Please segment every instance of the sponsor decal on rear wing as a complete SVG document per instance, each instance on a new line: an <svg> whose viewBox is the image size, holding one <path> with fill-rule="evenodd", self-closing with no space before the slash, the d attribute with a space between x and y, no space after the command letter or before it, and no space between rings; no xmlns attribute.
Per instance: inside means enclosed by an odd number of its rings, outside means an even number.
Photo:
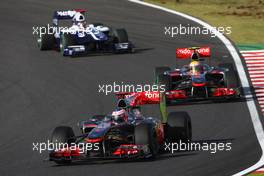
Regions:
<svg viewBox="0 0 264 176"><path fill-rule="evenodd" d="M194 52L198 53L199 57L210 57L211 54L210 47L195 47L191 48L177 48L176 51L176 58L181 59L186 59L191 58L191 57Z"/></svg>
<svg viewBox="0 0 264 176"><path fill-rule="evenodd" d="M117 92L119 93L115 93L116 97L118 100L123 99L129 98L131 96L135 94L135 92Z"/></svg>
<svg viewBox="0 0 264 176"><path fill-rule="evenodd" d="M53 17L53 23L54 25L58 25L58 20L65 20L72 19L77 12L84 14L85 12L85 10L83 9L76 9L74 10L67 10L55 11Z"/></svg>
<svg viewBox="0 0 264 176"><path fill-rule="evenodd" d="M142 105L151 104L158 104L160 100L160 95L159 97L160 92L156 91L145 91L141 92L125 92L115 93L117 97L118 100L122 100L122 99L126 102L129 107L133 107Z"/></svg>

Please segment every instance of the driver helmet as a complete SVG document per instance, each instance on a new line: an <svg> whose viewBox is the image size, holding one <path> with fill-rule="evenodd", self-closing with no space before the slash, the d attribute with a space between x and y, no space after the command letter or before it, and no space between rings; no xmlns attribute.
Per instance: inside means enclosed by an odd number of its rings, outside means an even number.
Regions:
<svg viewBox="0 0 264 176"><path fill-rule="evenodd" d="M74 24L79 26L84 27L86 23L85 21L85 17L82 13L78 12L74 15L73 19L72 19Z"/></svg>
<svg viewBox="0 0 264 176"><path fill-rule="evenodd" d="M119 109L112 112L112 114L113 122L118 124L123 122L127 122L128 120L128 115L125 109Z"/></svg>
<svg viewBox="0 0 264 176"><path fill-rule="evenodd" d="M192 74L202 73L203 71L203 67L200 62L196 61L192 61L189 65L190 69L190 72L194 73Z"/></svg>

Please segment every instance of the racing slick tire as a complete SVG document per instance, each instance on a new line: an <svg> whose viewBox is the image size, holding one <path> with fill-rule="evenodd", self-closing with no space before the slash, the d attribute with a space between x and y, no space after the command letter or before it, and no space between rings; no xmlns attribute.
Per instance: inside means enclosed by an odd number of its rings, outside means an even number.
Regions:
<svg viewBox="0 0 264 176"><path fill-rule="evenodd" d="M64 143L71 144L73 141L74 143L74 139L70 139L75 137L75 136L72 128L67 126L58 126L60 127L56 127L53 132L51 137L51 141L54 142Z"/></svg>
<svg viewBox="0 0 264 176"><path fill-rule="evenodd" d="M42 34L37 40L39 49L43 51L44 50L52 50L54 48L55 44L55 39L54 34L44 33L46 34Z"/></svg>
<svg viewBox="0 0 264 176"><path fill-rule="evenodd" d="M183 141L188 142L192 140L192 128L191 119L188 113L186 112L171 112L170 114L169 112L167 123L165 127L165 135L166 139L170 142L176 142L180 140Z"/></svg>
<svg viewBox="0 0 264 176"><path fill-rule="evenodd" d="M57 144L61 143L70 145L71 143L75 142L74 138L75 136L73 131L71 127L65 126L60 126L58 127L57 127L53 130L51 138L51 142L55 144L57 143ZM58 164L67 164L71 163L71 160L57 160L53 161L56 162Z"/></svg>
<svg viewBox="0 0 264 176"><path fill-rule="evenodd" d="M224 79L225 83L225 87L230 88L238 88L239 86L238 75L236 71L233 66L233 64L229 63L225 63L223 64L219 64L219 67L225 68L229 70L225 72Z"/></svg>
<svg viewBox="0 0 264 176"><path fill-rule="evenodd" d="M60 51L63 56L64 54L64 49L68 47L68 46L75 45L76 43L74 36L74 35L67 33L62 33L60 40Z"/></svg>
<svg viewBox="0 0 264 176"><path fill-rule="evenodd" d="M165 85L165 89L168 90L169 90L170 86L170 80L168 75L164 75L165 70L166 71L170 71L171 69L170 67L164 66L162 67L157 67L156 66L154 75L155 77L155 81L158 85L159 84L161 83ZM160 76L163 75L165 76Z"/></svg>
<svg viewBox="0 0 264 176"><path fill-rule="evenodd" d="M127 43L129 45L128 48L122 51L119 50L115 48L115 45L113 50L112 52L116 54L121 53L135 53L136 51L136 50L133 44L130 42L129 41L128 35L126 29L121 28L119 29L114 29L110 28L110 31L108 32L108 36L112 39L110 40L112 45L114 45L118 43Z"/></svg>
<svg viewBox="0 0 264 176"><path fill-rule="evenodd" d="M155 158L157 154L159 149L157 139L157 135L155 130L151 125L146 123L142 123L142 124L137 125L134 130L135 142L136 145L148 145L151 154L150 158L153 159Z"/></svg>
<svg viewBox="0 0 264 176"><path fill-rule="evenodd" d="M113 32L114 39L115 37L115 42L118 43L127 43L129 42L128 37L127 31L125 29L121 28L122 29L115 29L111 32Z"/></svg>

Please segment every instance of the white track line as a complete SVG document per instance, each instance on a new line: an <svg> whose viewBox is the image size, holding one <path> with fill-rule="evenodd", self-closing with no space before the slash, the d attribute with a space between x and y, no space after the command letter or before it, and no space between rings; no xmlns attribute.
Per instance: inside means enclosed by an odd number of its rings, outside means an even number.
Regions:
<svg viewBox="0 0 264 176"><path fill-rule="evenodd" d="M264 62L263 60L246 60L245 62L248 64L263 64Z"/></svg>
<svg viewBox="0 0 264 176"><path fill-rule="evenodd" d="M264 78L264 76L261 74L253 74L255 75L250 75L250 78Z"/></svg>
<svg viewBox="0 0 264 176"><path fill-rule="evenodd" d="M264 70L264 67L249 67L248 70L253 70L251 71L256 70Z"/></svg>
<svg viewBox="0 0 264 176"><path fill-rule="evenodd" d="M264 70L260 70L262 71L249 71L249 74L264 74Z"/></svg>
<svg viewBox="0 0 264 176"><path fill-rule="evenodd" d="M263 171L264 171L264 168L262 168L258 170Z"/></svg>
<svg viewBox="0 0 264 176"><path fill-rule="evenodd" d="M264 94L264 89L255 89L255 92L258 93L263 92Z"/></svg>
<svg viewBox="0 0 264 176"><path fill-rule="evenodd" d="M244 57L246 61L247 60L255 60L255 61L259 60L263 60L264 58L264 57Z"/></svg>
<svg viewBox="0 0 264 176"><path fill-rule="evenodd" d="M248 67L255 67L260 66L264 66L264 62L263 64L247 64Z"/></svg>
<svg viewBox="0 0 264 176"><path fill-rule="evenodd" d="M264 93L264 87L254 87L254 90L256 94L256 96L258 100L259 105L264 115L264 97L263 99ZM258 61L262 60L263 62L264 58L262 52L261 55L258 53L254 53L256 54L243 54L245 60L255 60L253 61L260 60ZM262 65L258 64L248 64L247 66L249 71L257 71L264 70L264 67ZM262 75L262 78L252 78L251 80L253 84L253 85L257 85L253 83L263 83L264 79L264 74L259 74ZM253 172L253 173L257 174L264 173L264 169L262 165L262 168L259 169Z"/></svg>
<svg viewBox="0 0 264 176"><path fill-rule="evenodd" d="M263 114L264 114L264 86L263 81L264 83L264 74L259 74L259 77L255 78L252 78L253 75L256 75L256 72L255 74L251 75L253 74L250 75L252 83L254 86L254 90L256 94L256 96L258 100L259 105ZM264 66L260 64L248 64L247 66L249 71L262 71L264 70ZM260 60L264 60L264 57L254 57L258 54L250 54L251 56L249 57L245 55L247 54L243 54L245 60L255 60L253 61ZM257 170L252 173L264 173L264 168L261 168ZM257 86L255 85L260 85L258 84L262 84L263 86Z"/></svg>
<svg viewBox="0 0 264 176"><path fill-rule="evenodd" d="M251 78L251 80L252 82L257 81L264 81L264 77L260 78L261 77L257 78Z"/></svg>
<svg viewBox="0 0 264 176"><path fill-rule="evenodd" d="M237 176L244 175L253 171L259 168L264 165L264 158L263 154L264 148L264 134L263 129L257 109L254 100L249 100L248 99L247 104L251 118L256 135L259 143L262 150L262 154L260 160L256 163L250 167L246 169L235 174L235 176ZM251 86L250 85L244 68L240 57L232 43L222 34L216 31L215 33L218 38L222 41L227 48L233 59L236 66L237 70L239 70L238 74L241 81L242 87L244 88L244 92L248 92L248 94L252 96L252 93L245 89ZM195 22L203 26L209 30L211 31L215 31L213 27L207 23L201 20L183 13L178 12L167 8L152 4L140 1L141 0L128 0L128 1L139 4L157 9L173 14L177 15ZM250 51L253 52L255 51Z"/></svg>
<svg viewBox="0 0 264 176"><path fill-rule="evenodd" d="M256 96L258 97L262 96L260 97L264 97L264 93L256 93Z"/></svg>
<svg viewBox="0 0 264 176"><path fill-rule="evenodd" d="M242 54L244 58L245 57L264 57L264 53L257 53L253 54Z"/></svg>
<svg viewBox="0 0 264 176"><path fill-rule="evenodd" d="M256 173L257 174L261 174L262 176L261 172L262 174L264 172L264 168L260 168L262 169L258 169Z"/></svg>
<svg viewBox="0 0 264 176"><path fill-rule="evenodd" d="M264 52L256 52L252 53L246 52L248 53L243 53L241 54L245 57L250 56L259 56L263 55L264 57Z"/></svg>
<svg viewBox="0 0 264 176"><path fill-rule="evenodd" d="M249 51L243 50L245 51L239 51L242 53L259 53L264 52L264 50L247 50Z"/></svg>

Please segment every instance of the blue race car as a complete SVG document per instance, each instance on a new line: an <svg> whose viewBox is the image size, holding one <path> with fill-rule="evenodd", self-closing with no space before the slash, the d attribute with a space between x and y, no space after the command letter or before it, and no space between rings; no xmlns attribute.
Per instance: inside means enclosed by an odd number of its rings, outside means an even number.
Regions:
<svg viewBox="0 0 264 176"><path fill-rule="evenodd" d="M47 26L44 32L40 31L41 32L37 40L39 49L42 50L50 50L54 49L60 51L63 56L76 56L85 54L96 53L106 53L108 52L115 53L134 52L134 47L132 43L128 40L128 36L126 30L122 28L120 29L114 29L110 27L104 25L100 23L88 24L87 26L85 19L85 10L77 9L78 10L55 11L53 17L53 26ZM70 20L70 27L62 26L62 23Z"/></svg>

